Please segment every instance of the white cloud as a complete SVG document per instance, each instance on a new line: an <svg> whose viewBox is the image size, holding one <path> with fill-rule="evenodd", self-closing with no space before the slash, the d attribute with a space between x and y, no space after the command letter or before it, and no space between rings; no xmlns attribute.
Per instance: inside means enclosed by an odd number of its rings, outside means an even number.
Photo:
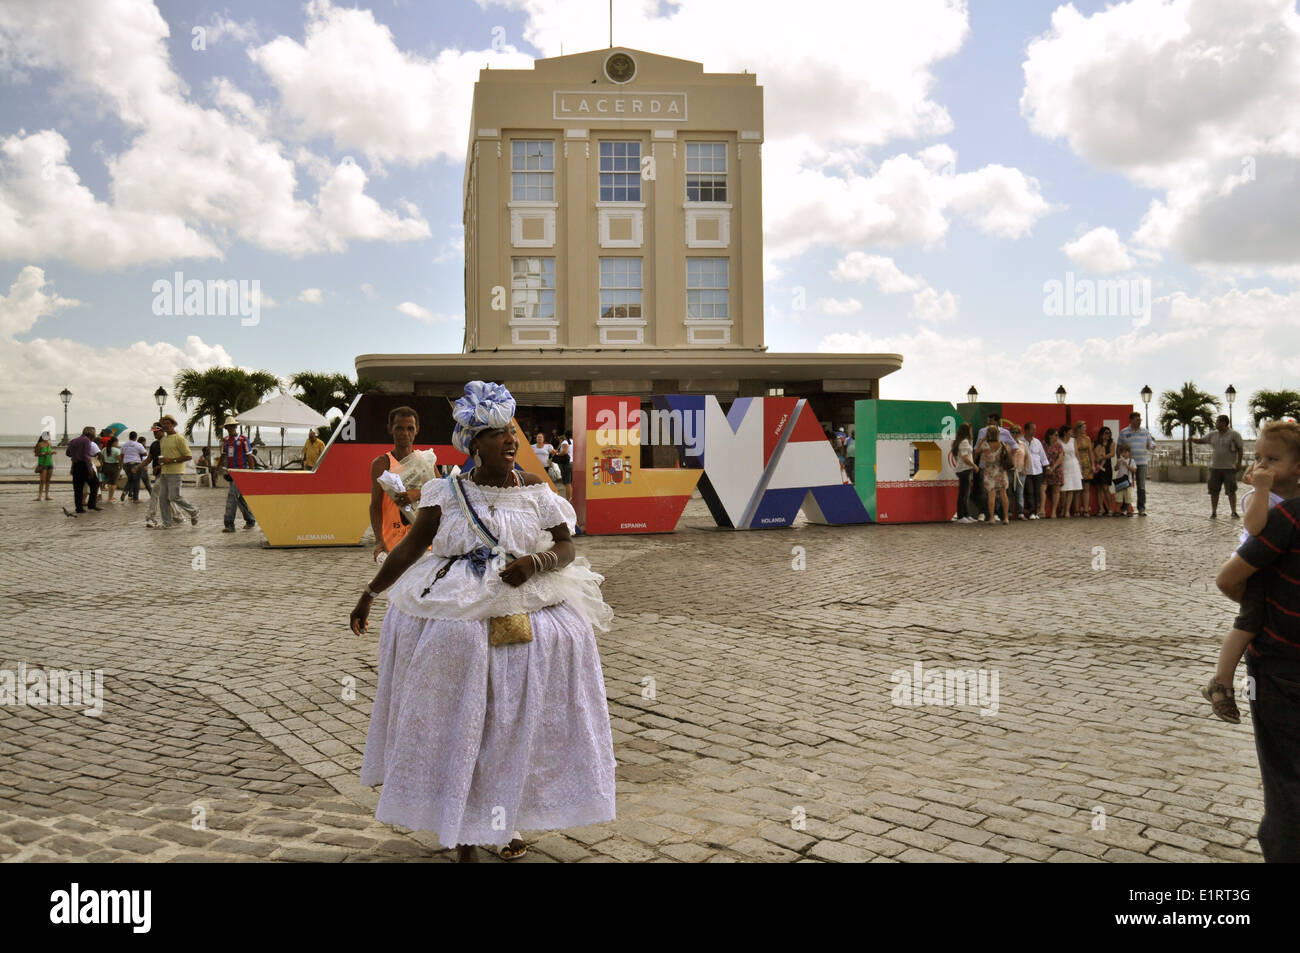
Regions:
<svg viewBox="0 0 1300 953"><path fill-rule="evenodd" d="M69 145L62 135L52 129L35 133L11 135L0 142L0 258L64 259L88 268L108 268L185 258L220 258L220 248L177 214L162 210L136 209L101 202L83 185L67 160Z"/></svg>
<svg viewBox="0 0 1300 953"><path fill-rule="evenodd" d="M434 314L430 309L409 301L400 303L396 306L396 310L406 315L417 319L426 323L433 323L434 319Z"/></svg>
<svg viewBox="0 0 1300 953"><path fill-rule="evenodd" d="M958 215L986 234L1007 238L1023 237L1053 207L1042 197L1038 181L1014 169L992 165L968 173L948 174L935 164L931 150L922 156L899 154L886 159L873 174L865 175L819 162L817 156L826 157L810 140L769 144L764 153L764 191L765 253L770 263L799 254L818 244L847 246L919 244L930 248L946 237L952 215Z"/></svg>
<svg viewBox="0 0 1300 953"><path fill-rule="evenodd" d="M973 171L940 178L949 185L948 201L951 208L984 233L995 237L1013 239L1026 236L1037 220L1053 208L1041 195L1037 179L1027 176L1017 169L993 163Z"/></svg>
<svg viewBox="0 0 1300 953"><path fill-rule="evenodd" d="M413 302L405 301L396 306L396 310L408 316L430 325L447 323L452 324L459 323L463 324L464 319L463 314L453 314L433 311Z"/></svg>
<svg viewBox="0 0 1300 953"><path fill-rule="evenodd" d="M1059 7L1052 16L1051 30L1028 45L1020 107L1031 128L1042 137L1064 139L1078 156L1102 168L1120 171L1140 187L1164 190L1164 197L1153 202L1132 240L1154 251L1171 247L1193 263L1286 264L1300 263L1300 231L1295 228L1295 211L1300 205L1300 21L1293 0L1239 0L1230 4L1193 0L1129 0L1084 17L1071 5Z"/></svg>
<svg viewBox="0 0 1300 953"><path fill-rule="evenodd" d="M169 387L179 369L234 365L225 349L208 345L197 336L187 336L184 347L140 341L125 347L96 348L74 340L37 337L23 342L16 338L39 327L40 320L79 303L53 293L42 269L28 264L19 273L6 295L0 295L0 365L5 368L3 399L0 403L0 431L37 436L43 417L54 416L61 433L62 407L57 392L66 386L74 395L69 406L69 429L74 433L88 423L101 427L107 422L120 420L137 430L158 415L150 393L155 382ZM145 388L123 388L123 368L129 368L133 379L149 383Z"/></svg>
<svg viewBox="0 0 1300 953"><path fill-rule="evenodd" d="M367 282L360 286L361 291L369 298L373 298L376 292L374 287L371 283Z"/></svg>
<svg viewBox="0 0 1300 953"><path fill-rule="evenodd" d="M511 47L473 51L443 50L431 59L399 49L389 28L377 21L370 10L336 7L327 0L311 0L306 6L307 21L302 42L284 35L250 51L250 56L280 93L283 108L306 136L327 135L341 148L354 149L378 161L417 162L442 157L460 160L466 149L473 85L481 68L529 68L533 59Z"/></svg>
<svg viewBox="0 0 1300 953"><path fill-rule="evenodd" d="M874 282L884 294L893 294L919 290L926 284L923 280L903 273L892 259L886 256L870 255L860 251L849 252L831 271L832 277L839 281Z"/></svg>
<svg viewBox="0 0 1300 953"><path fill-rule="evenodd" d="M831 271L831 276L838 281L873 282L883 294L913 293L912 317L924 321L946 321L956 317L960 300L951 292L936 292L922 277L904 274L892 258L855 251L847 254Z"/></svg>
<svg viewBox="0 0 1300 953"><path fill-rule="evenodd" d="M1139 390L1148 383L1159 392L1191 379L1203 389L1218 394L1231 382L1245 399L1257 389L1282 387L1300 375L1300 290L1286 295L1267 289L1233 290L1222 295L1200 298L1179 293L1155 300L1155 319L1150 326L1081 340L1047 336L1016 349L1003 337L974 334L966 335L924 327L911 331L880 334L865 330L841 331L824 336L817 350L829 353L899 353L905 356L903 369L881 380L882 396L889 399L960 399L973 382L985 399L1051 403L1056 386L1064 383L1072 399L1082 402L1132 403L1140 408Z"/></svg>
<svg viewBox="0 0 1300 953"><path fill-rule="evenodd" d="M1062 246L1062 250L1073 263L1090 272L1103 273L1126 271L1134 267L1134 260L1114 229L1107 227L1096 227L1077 239Z"/></svg>
<svg viewBox="0 0 1300 953"><path fill-rule="evenodd" d="M931 288L926 288L913 295L913 316L922 321L948 321L954 318L958 311L958 298L951 292L947 291L940 293Z"/></svg>
<svg viewBox="0 0 1300 953"><path fill-rule="evenodd" d="M816 301L816 309L824 314L831 316L842 316L858 313L862 308L862 304L858 299L850 297L846 299L828 298L821 298Z"/></svg>
<svg viewBox="0 0 1300 953"><path fill-rule="evenodd" d="M64 298L52 292L46 293L44 289L46 281L43 269L29 264L22 269L10 287L8 296L0 296L0 335L6 338L13 338L29 331L41 317L72 307L78 306L80 302L74 299Z"/></svg>
<svg viewBox="0 0 1300 953"><path fill-rule="evenodd" d="M213 17L209 24L203 25L206 32L206 44L214 44L227 37L238 43L246 43L256 40L258 36L257 24L251 19L239 23L229 17L218 14Z"/></svg>
<svg viewBox="0 0 1300 953"><path fill-rule="evenodd" d="M297 300L300 302L312 304L319 304L323 302L323 293L321 289L312 287L304 289L299 293Z"/></svg>
<svg viewBox="0 0 1300 953"><path fill-rule="evenodd" d="M199 106L170 65L166 42L169 26L154 6L123 0L83 0L60 5L58 18L36 4L0 6L0 44L12 69L54 70L71 92L88 94L121 120L129 143L123 152L106 157L111 203L97 201L69 165L67 142L54 130L10 136L5 142L0 184L0 253L67 259L92 269L190 257L219 257L232 235L268 250L292 254L343 249L352 238L401 241L428 236L428 226L409 205L402 214L384 210L361 193L367 177L358 169L332 174L314 198L300 198L295 164L278 142L265 136L268 111L223 79L211 85L214 108Z"/></svg>

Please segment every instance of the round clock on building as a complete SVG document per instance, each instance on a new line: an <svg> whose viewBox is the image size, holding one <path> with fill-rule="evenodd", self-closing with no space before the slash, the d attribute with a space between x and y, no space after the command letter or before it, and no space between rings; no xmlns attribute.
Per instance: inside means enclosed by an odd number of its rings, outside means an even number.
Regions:
<svg viewBox="0 0 1300 953"><path fill-rule="evenodd" d="M634 78L636 71L636 63L627 53L617 52L607 58L604 65L606 76L613 82L622 84L630 81Z"/></svg>

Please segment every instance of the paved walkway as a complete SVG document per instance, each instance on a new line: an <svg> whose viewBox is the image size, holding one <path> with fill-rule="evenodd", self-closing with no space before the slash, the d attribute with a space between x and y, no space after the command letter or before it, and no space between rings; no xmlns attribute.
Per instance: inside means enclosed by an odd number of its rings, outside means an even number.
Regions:
<svg viewBox="0 0 1300 953"><path fill-rule="evenodd" d="M1210 521L1203 487L1154 485L1150 518L984 526L797 527L787 531L736 533L716 529L697 499L674 536L581 539L579 549L602 573L618 621L600 641L619 770L617 822L540 835L526 860L833 861L1153 861L1256 860L1261 796L1251 728L1214 721L1198 694L1233 612L1211 583L1239 528L1228 520ZM0 859L447 861L430 836L399 831L373 820L376 792L357 783L373 691L380 602L365 640L349 634L345 619L372 567L364 549L270 551L256 531L221 534L223 490L186 490L201 506L201 524L160 533L143 529L144 503L66 519L56 503L28 503L31 487L0 486L1 669L104 669L105 708L98 719L71 707L0 707ZM922 667L997 673L997 714L981 715L978 705L892 705L895 673L912 672Z"/></svg>

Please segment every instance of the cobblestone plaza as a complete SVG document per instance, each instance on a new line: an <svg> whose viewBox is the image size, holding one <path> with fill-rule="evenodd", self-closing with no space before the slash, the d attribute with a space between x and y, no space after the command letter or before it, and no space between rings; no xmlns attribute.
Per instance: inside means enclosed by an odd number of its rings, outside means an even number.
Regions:
<svg viewBox="0 0 1300 953"><path fill-rule="evenodd" d="M672 536L579 538L578 549L601 574L617 621L600 642L618 769L618 820L562 833L524 832L533 847L523 861L1257 861L1261 790L1247 708L1239 727L1217 721L1199 695L1234 612L1212 581L1241 528L1235 520L1210 521L1204 487L1154 484L1147 518L981 525L821 526L741 533L717 529L697 498ZM368 548L268 550L256 530L221 534L222 488L185 491L200 507L200 525L148 532L142 504L113 504L71 520L59 511L72 491L56 484L54 503L31 503L32 486L0 486L3 603L0 670L103 670L103 712L95 718L72 706L0 707L0 858L7 860L123 860L450 861L428 834L403 832L373 820L377 793L357 780L376 679L376 645L385 601L378 601L365 639L350 634L346 617L373 570ZM996 704L949 697L941 704L896 704L900 678L922 670L984 671Z"/></svg>

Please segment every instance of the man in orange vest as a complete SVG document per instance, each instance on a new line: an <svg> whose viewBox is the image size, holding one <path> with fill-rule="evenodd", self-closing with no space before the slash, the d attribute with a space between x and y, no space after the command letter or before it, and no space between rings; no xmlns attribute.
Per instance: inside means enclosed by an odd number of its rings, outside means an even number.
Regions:
<svg viewBox="0 0 1300 953"><path fill-rule="evenodd" d="M415 438L419 429L418 413L410 406L401 406L389 411L387 430L394 442L393 449L375 458L371 465L372 492L369 510L371 527L376 541L374 557L377 561L380 554L390 552L408 532L410 525L402 521L399 505L417 506L419 497L413 498L407 493L398 495L396 504L382 488L378 481L379 476L386 471L401 473L403 460L413 451Z"/></svg>

